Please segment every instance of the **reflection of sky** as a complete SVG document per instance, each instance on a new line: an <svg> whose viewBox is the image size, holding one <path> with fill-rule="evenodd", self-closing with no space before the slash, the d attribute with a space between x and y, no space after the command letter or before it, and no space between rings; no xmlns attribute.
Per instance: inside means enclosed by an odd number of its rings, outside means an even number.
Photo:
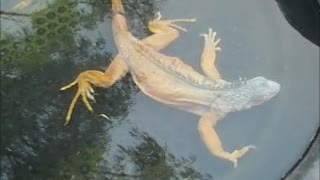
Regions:
<svg viewBox="0 0 320 180"><path fill-rule="evenodd" d="M54 2L55 0L38 1L30 0L23 0L25 1L17 0L9 0L11 1L5 0L1 0L1 10L6 11L18 13L27 14L46 8L48 4ZM15 17L13 22L12 20L1 19L0 23L1 27L1 30L8 31L12 33L13 34L17 33L21 33L21 27L28 28L28 29L33 27L31 27L31 22L29 18L19 17ZM26 2L27 4L24 8L18 9L16 11L15 6L22 2Z"/></svg>
<svg viewBox="0 0 320 180"><path fill-rule="evenodd" d="M55 0L38 1L32 0L9 0L11 1L5 0L1 0L1 10L8 11L9 9L9 11L15 10L16 13L21 13L31 12L36 9L38 10L47 7L47 5L54 2ZM14 8L19 4L27 5L23 7L25 8L20 8L17 10Z"/></svg>
<svg viewBox="0 0 320 180"><path fill-rule="evenodd" d="M276 2L270 1L255 1L251 0L239 1L211 1L207 0L200 3L190 0L184 0L183 2L169 1L162 6L160 10L164 18L185 18L196 17L198 22L182 25L188 29L188 33L182 33L179 39L163 53L180 57L200 71L199 58L203 42L198 33L206 32L208 27L212 27L217 31L218 35L222 40L221 44L222 50L218 56L218 66L227 80L233 80L243 77L251 78L255 76L262 75L279 82L282 86L280 94L271 101L247 111L230 114L218 126L218 133L220 134L226 150L231 151L248 144L255 144L259 148L251 152L239 162L239 166L236 170L228 163L212 157L201 143L196 128L199 117L164 106L138 93L136 104L129 115L130 123L142 130L147 132L161 144L168 145L168 149L178 156L188 156L195 155L197 159L195 165L205 172L210 172L215 177L222 179L279 179L296 161L301 155L308 144L318 124L318 93L319 87L317 78L319 74L318 53L318 48L304 38L288 24L278 8ZM119 131L123 132L124 130L119 127Z"/></svg>
<svg viewBox="0 0 320 180"><path fill-rule="evenodd" d="M19 0L9 0L11 1L6 0L2 0L0 1L1 5L1 10L12 10L16 5L17 4L21 1Z"/></svg>

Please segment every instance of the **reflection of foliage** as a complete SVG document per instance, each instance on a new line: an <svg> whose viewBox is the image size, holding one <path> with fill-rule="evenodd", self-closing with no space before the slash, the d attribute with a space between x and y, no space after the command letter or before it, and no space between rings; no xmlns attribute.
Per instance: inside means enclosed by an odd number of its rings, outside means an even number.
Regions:
<svg viewBox="0 0 320 180"><path fill-rule="evenodd" d="M94 29L98 23L103 21L106 14L110 12L111 8L110 1L102 0L97 1L93 0L73 1L75 0L58 0L51 4L47 8L30 14L33 30L31 31L26 28L21 28L24 34L17 36L1 30L0 37L1 46L0 51L1 58L2 74L17 76L22 71L28 71L37 68L51 60L51 55L60 51L64 51L67 49L70 51L78 49L79 45L77 41L77 34L75 31L77 27L82 27L88 29ZM150 15L154 15L154 8L149 8L154 5L148 0L130 0L125 2L128 14L129 22L133 28L133 33L139 37L145 36L147 31L147 23L150 19ZM140 31L135 31L136 28Z"/></svg>
<svg viewBox="0 0 320 180"><path fill-rule="evenodd" d="M48 8L35 12L30 15L33 27L34 27L33 32L25 28L22 29L24 33L23 36L14 36L7 32L1 31L1 49L0 51L3 58L1 57L2 73L11 74L17 71L21 71L31 70L50 61L50 54L68 47L69 49L76 48L71 30L79 23L79 17L74 9L74 3L67 3L63 0L59 0L54 3L49 5Z"/></svg>
<svg viewBox="0 0 320 180"><path fill-rule="evenodd" d="M62 126L65 110L73 92L69 93L69 99L67 93L62 96L58 94L58 87L62 84L63 78L76 73L67 71L68 68L78 71L82 68L93 66L104 63L105 56L99 58L84 65L74 65L67 61L64 63L48 64L34 74L31 73L22 75L19 80L11 81L7 77L2 77L1 101L1 159L5 160L1 163L2 177L6 175L18 179L42 179L48 177L52 177L52 179L68 179L69 176L82 177L89 172L94 172L101 157L102 153L106 151L109 133L105 130L110 124L102 118L93 116L86 111L84 107L79 105L78 111L70 125L66 127ZM100 97L96 105L96 112L101 112L105 113L112 119L123 119L127 113L127 108L131 101L129 100L132 89L131 84L127 80L127 84L118 85L108 90L108 96L99 95ZM101 99L106 104L112 103L118 106L111 105L107 107L99 105Z"/></svg>
<svg viewBox="0 0 320 180"><path fill-rule="evenodd" d="M150 8L150 7L154 7L156 3L159 3L156 1L142 0L127 0L129 1L124 1L124 3L125 9L127 13L126 17L130 26L130 30L136 37L141 38L145 37L148 34L145 32L148 32L147 25L150 20L152 20L154 13L155 15L156 10L154 8ZM146 16L146 14L151 14L152 16ZM140 33L143 32L145 33Z"/></svg>
<svg viewBox="0 0 320 180"><path fill-rule="evenodd" d="M1 179L50 179L73 179L87 179L95 173L102 156L103 152L107 151L108 135L107 127L111 125L102 118L94 117L81 105L77 107L73 122L67 127L62 127L65 110L75 92L67 92L62 95L58 93L59 87L66 83L66 76L70 82L72 76L84 70L100 67L105 68L106 58L110 63L111 55L105 52L104 46L107 42L99 36L95 41L75 33L74 16L78 16L74 4L62 4L67 1L57 0L46 9L31 14L34 31L23 28L24 35L16 36L1 30L1 97ZM112 119L120 120L127 115L128 107L131 102L129 98L132 91L132 84L130 79L126 79L107 90L98 90L97 101L95 108L96 113L105 113ZM92 120L88 121L91 116Z"/></svg>
<svg viewBox="0 0 320 180"><path fill-rule="evenodd" d="M129 161L118 156L118 165L113 167L112 162L107 163L104 156L109 154L110 135L108 130L117 124L128 115L128 107L131 103L130 96L135 91L130 78L126 78L108 90L97 90L97 102L94 106L95 114L89 114L82 104L77 106L71 124L66 127L62 126L66 110L75 90L62 93L58 93L59 87L72 80L75 75L84 70L90 69L105 68L107 58L108 63L113 58L105 49L107 40L101 37L95 39L81 35L79 29L94 29L110 10L110 0L84 0L80 1L66 0L57 0L45 9L30 14L33 29L22 28L23 33L18 36L1 30L0 41L1 71L1 179L104 179L108 178L129 179L157 179L154 177L177 179L181 178L202 179L206 178L189 165L193 162L188 159L178 159L158 145L155 140L145 134L140 134L136 131L132 131L132 136L138 140L143 141L137 147L127 148L121 147L119 153L129 157ZM126 7L134 33L139 36L143 36L147 34L146 24L152 17L154 13L154 2L147 0L127 0ZM136 171L128 174L124 169L127 163L133 164ZM111 119L113 123L95 115L105 112ZM81 11L81 5L85 4L91 11L86 13Z"/></svg>
<svg viewBox="0 0 320 180"><path fill-rule="evenodd" d="M50 33L59 33L67 31L65 30L69 30L73 27L78 24L80 19L79 14L75 8L76 7L76 3L69 0L68 1L62 0L58 0L54 3L49 5L48 8L42 10L34 13L32 15L32 23L35 28L36 32L41 36L45 34L48 37L50 37Z"/></svg>
<svg viewBox="0 0 320 180"><path fill-rule="evenodd" d="M147 24L150 20L150 14L152 19L152 17L155 13L154 5L162 1L163 0L157 0L152 1L148 0L125 0L123 1L125 9L126 15L128 19L128 23L133 27L132 29L134 34L141 37L147 35L140 32L147 32ZM81 16L81 22L82 26L89 29L93 29L98 23L103 21L106 15L111 18L111 0L78 0L79 4L89 5L84 8L80 8ZM135 32L135 28L139 30L139 32Z"/></svg>
<svg viewBox="0 0 320 180"><path fill-rule="evenodd" d="M137 179L153 179L157 180L178 179L202 179L200 180L212 179L212 177L206 174L204 175L200 173L190 165L194 162L194 158L187 159L183 158L179 159L172 154L168 153L166 149L164 149L151 137L148 134L139 132L135 129L130 132L132 137L136 140L141 141L136 147L126 148L122 146L119 146L120 150L120 153L117 158L119 164L124 158L122 157L128 156L131 161L132 161L134 170L137 177L140 177Z"/></svg>
<svg viewBox="0 0 320 180"><path fill-rule="evenodd" d="M89 29L93 29L97 24L105 20L104 19L104 18L107 13L111 12L111 1L107 0L81 0L83 1L78 1L80 5L81 21L81 25L85 28Z"/></svg>

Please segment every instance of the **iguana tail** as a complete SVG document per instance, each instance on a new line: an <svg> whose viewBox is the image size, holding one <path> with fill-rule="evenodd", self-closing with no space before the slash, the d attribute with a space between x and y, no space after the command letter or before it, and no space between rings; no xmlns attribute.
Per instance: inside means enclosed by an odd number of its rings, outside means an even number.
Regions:
<svg viewBox="0 0 320 180"><path fill-rule="evenodd" d="M116 33L120 32L121 31L127 31L128 29L125 17L124 16L124 9L123 5L122 0L112 0L112 4L113 18L113 23L112 21L113 27L113 32Z"/></svg>
<svg viewBox="0 0 320 180"><path fill-rule="evenodd" d="M124 12L124 10L122 0L112 0L112 9L113 13L118 14L123 14Z"/></svg>

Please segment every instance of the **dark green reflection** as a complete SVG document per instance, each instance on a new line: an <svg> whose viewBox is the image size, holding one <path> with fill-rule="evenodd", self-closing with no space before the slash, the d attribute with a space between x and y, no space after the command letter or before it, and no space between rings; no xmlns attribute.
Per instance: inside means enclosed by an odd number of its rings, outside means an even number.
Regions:
<svg viewBox="0 0 320 180"><path fill-rule="evenodd" d="M14 179L25 180L50 179L54 180L69 179L154 179L180 178L203 179L211 177L199 173L191 165L193 161L189 159L179 159L175 157L145 133L141 133L136 130L131 131L133 137L140 141L139 146L127 148L120 146L115 156L116 162L110 162L106 157L110 156L111 140L111 129L116 126L120 126L129 112L128 107L133 103L130 96L138 91L128 76L110 89L97 89L95 94L97 101L94 105L95 114L90 114L81 103L78 104L71 122L69 126L63 126L65 114L75 89L65 92L58 92L59 88L69 82L82 71L90 69L98 69L103 70L115 54L108 51L106 47L112 39L112 34L107 34L93 38L79 31L96 30L100 24L107 26L106 17L110 17L110 1L98 1L90 0L76 1L57 0L47 8L19 18L31 18L32 30L22 27L21 34L17 35L1 30L1 129L1 179ZM125 1L128 14L134 34L142 38L147 35L147 22L154 17L156 1L143 0ZM135 166L135 172L129 174L120 164L129 163ZM110 121L97 115L101 113L108 114ZM85 7L91 11L83 11L80 7ZM125 161L124 156L129 157Z"/></svg>
<svg viewBox="0 0 320 180"><path fill-rule="evenodd" d="M136 179L147 179L145 180L154 179L160 180L173 179L197 179L201 180L212 179L210 175L206 174L202 174L192 167L192 165L195 160L193 157L189 158L178 158L171 154L167 149L162 147L151 137L146 133L140 132L136 129L132 129L130 132L131 136L140 143L136 146L127 148L119 145L120 153L117 157L117 160L115 166L121 167L124 169L126 165L130 164L135 171ZM122 169L119 171L123 171Z"/></svg>

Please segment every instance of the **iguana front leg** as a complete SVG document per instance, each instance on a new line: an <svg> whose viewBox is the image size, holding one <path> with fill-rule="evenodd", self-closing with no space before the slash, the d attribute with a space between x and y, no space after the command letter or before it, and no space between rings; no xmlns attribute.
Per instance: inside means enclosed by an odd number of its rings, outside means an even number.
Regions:
<svg viewBox="0 0 320 180"><path fill-rule="evenodd" d="M246 154L250 149L255 149L255 146L249 145L242 148L238 150L233 151L232 153L226 152L223 148L222 144L218 135L215 129L214 129L217 122L221 117L212 112L211 112L204 114L200 119L198 123L198 130L201 138L203 142L212 154L218 157L229 161L233 163L234 167L237 167L237 163L239 158Z"/></svg>
<svg viewBox="0 0 320 180"><path fill-rule="evenodd" d="M82 96L82 100L86 106L89 111L93 112L93 109L89 103L88 99L95 101L94 97L92 94L94 91L92 85L96 87L108 88L118 81L127 74L128 70L127 65L118 54L108 67L104 73L100 71L94 70L88 70L81 73L78 76L73 82L61 88L60 90L65 90L77 84L78 84L78 90L70 105L67 113L65 125L68 124L71 118L73 110L77 101L80 96ZM185 19L165 20L161 20L161 15L159 12L156 19L150 22L148 26L150 31L154 34L142 40L142 42L149 46L150 46L157 50L161 50L167 46L179 36L179 32L174 28L184 29L174 24L176 22L193 22L195 19Z"/></svg>
<svg viewBox="0 0 320 180"><path fill-rule="evenodd" d="M162 49L166 47L179 37L179 33L178 29L185 31L186 31L186 29L175 24L175 23L180 22L194 22L197 20L193 18L187 19L177 19L165 20L161 20L161 15L159 11L156 15L157 16L154 20L149 22L148 27L149 30L153 33L155 34L144 39L143 40L144 44L151 46L158 50Z"/></svg>
<svg viewBox="0 0 320 180"><path fill-rule="evenodd" d="M215 81L221 80L222 78L219 72L216 67L215 63L216 57L216 52L221 50L221 48L217 46L220 41L220 39L215 40L216 34L216 32L213 32L211 28L209 28L209 30L208 34L202 34L200 35L204 37L204 46L203 51L201 57L201 66L206 76Z"/></svg>

